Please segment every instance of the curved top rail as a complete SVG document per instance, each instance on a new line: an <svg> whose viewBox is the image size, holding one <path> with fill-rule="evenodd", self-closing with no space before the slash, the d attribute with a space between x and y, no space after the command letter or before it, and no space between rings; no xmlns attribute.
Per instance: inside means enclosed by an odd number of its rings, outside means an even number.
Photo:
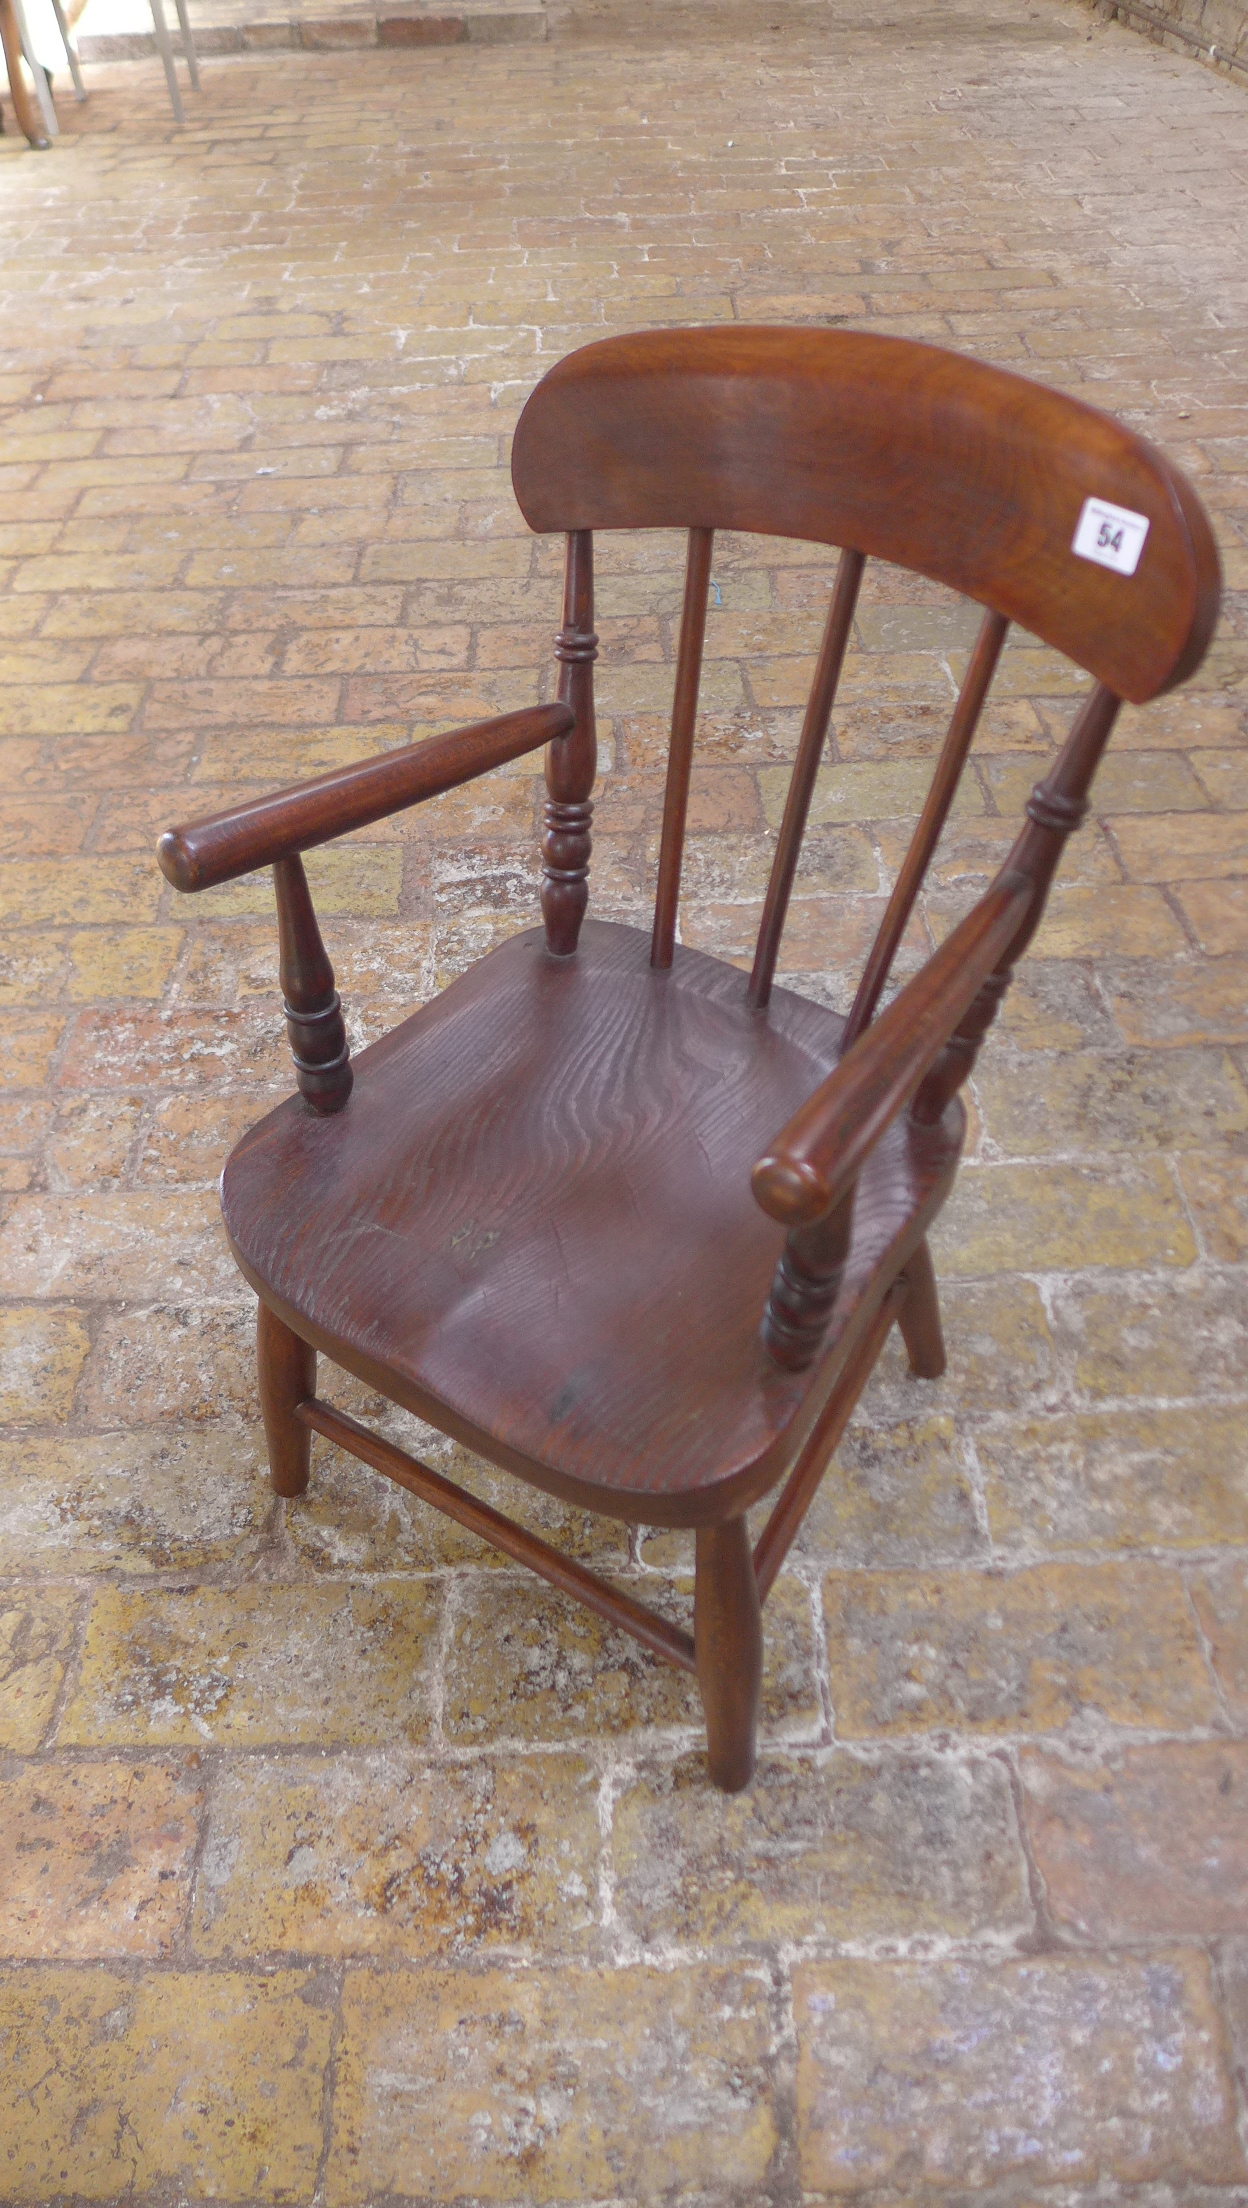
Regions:
<svg viewBox="0 0 1248 2208"><path fill-rule="evenodd" d="M1061 393L932 345L857 332L737 326L724 329L655 331L601 341L577 350L553 368L531 394L515 433L511 473L520 508L534 531L656 527L732 529L848 546L923 573L994 609L1076 661L1123 698L1139 703L1183 680L1199 664L1213 632L1220 598L1219 559L1205 511L1187 479L1153 447L1109 416ZM1118 571L1072 549L1088 499L1104 503L1148 523L1133 573ZM1138 524L1126 533L1126 558L1140 537Z"/></svg>

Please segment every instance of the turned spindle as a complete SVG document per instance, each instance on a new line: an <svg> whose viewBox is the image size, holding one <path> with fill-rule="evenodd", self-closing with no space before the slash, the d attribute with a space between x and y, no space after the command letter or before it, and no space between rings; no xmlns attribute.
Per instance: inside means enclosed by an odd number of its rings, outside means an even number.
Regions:
<svg viewBox="0 0 1248 2208"><path fill-rule="evenodd" d="M598 642L593 626L593 540L591 531L575 531L568 536L562 625L554 643L560 670L557 696L576 714L572 733L551 742L546 753L547 796L543 814L541 906L549 951L561 957L575 952L588 899L588 874L591 851L592 801L597 756L592 673Z"/></svg>
<svg viewBox="0 0 1248 2208"><path fill-rule="evenodd" d="M336 1113L347 1103L353 1084L346 1033L333 971L322 941L301 859L296 855L279 860L273 868L277 908L280 956L279 971L287 1029L299 1090L311 1108L321 1115Z"/></svg>
<svg viewBox="0 0 1248 2208"><path fill-rule="evenodd" d="M1039 926L1052 883L1068 837L1087 818L1087 795L1120 706L1119 697L1099 683L1080 707L1059 757L1049 775L1033 789L1025 807L1027 821L1003 869L1034 883L1034 893L1022 923L995 971L988 976L921 1084L910 1110L919 1124L934 1124L972 1071L983 1040L1011 983L1012 971Z"/></svg>
<svg viewBox="0 0 1248 2208"><path fill-rule="evenodd" d="M812 1361L823 1339L839 1291L850 1240L854 1194L853 1188L824 1218L790 1232L773 1278L761 1328L763 1343L775 1361L790 1370L801 1370Z"/></svg>

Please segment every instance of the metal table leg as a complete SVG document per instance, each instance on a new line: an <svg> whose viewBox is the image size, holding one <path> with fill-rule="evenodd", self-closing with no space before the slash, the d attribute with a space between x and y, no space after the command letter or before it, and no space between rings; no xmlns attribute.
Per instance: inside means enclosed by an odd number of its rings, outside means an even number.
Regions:
<svg viewBox="0 0 1248 2208"><path fill-rule="evenodd" d="M183 41L183 48L192 87L197 91L201 88L195 49L187 9L186 0L175 0Z"/></svg>
<svg viewBox="0 0 1248 2208"><path fill-rule="evenodd" d="M87 96L81 72L76 45L71 36L61 0L52 0L59 32L68 59L76 97L81 104Z"/></svg>
<svg viewBox="0 0 1248 2208"><path fill-rule="evenodd" d="M157 45L164 68L175 121L180 126L185 125L185 116L176 74L173 52L163 11L162 0L150 0L154 31Z"/></svg>

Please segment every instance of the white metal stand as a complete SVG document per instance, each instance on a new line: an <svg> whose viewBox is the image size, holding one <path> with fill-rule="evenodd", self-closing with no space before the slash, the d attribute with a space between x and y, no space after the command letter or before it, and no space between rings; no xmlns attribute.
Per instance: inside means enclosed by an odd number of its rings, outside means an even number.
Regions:
<svg viewBox="0 0 1248 2208"><path fill-rule="evenodd" d="M176 75L174 56L163 8L163 0L150 0L155 38L164 69L175 121L181 126L185 124L185 116ZM193 90L200 90L200 81L195 50L187 12L186 0L175 0L189 76Z"/></svg>
<svg viewBox="0 0 1248 2208"><path fill-rule="evenodd" d="M52 0L59 32L69 64L77 101L81 104L87 96L82 76L77 48L71 36L61 0Z"/></svg>

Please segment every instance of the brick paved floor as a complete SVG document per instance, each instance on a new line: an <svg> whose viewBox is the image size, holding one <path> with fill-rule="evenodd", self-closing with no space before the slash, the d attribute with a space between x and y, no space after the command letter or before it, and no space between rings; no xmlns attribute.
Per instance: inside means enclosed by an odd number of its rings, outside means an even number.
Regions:
<svg viewBox="0 0 1248 2208"><path fill-rule="evenodd" d="M760 13L576 14L541 48L213 64L191 130L172 131L158 67L92 71L93 99L48 156L0 142L0 665L3 807L3 1669L0 1673L0 2193L20 2202L811 2201L1248 2202L1235 2070L1248 2048L1248 1368L1246 612L1248 584L1248 102L1210 73L1050 0L826 11L778 3ZM180 903L153 866L156 829L238 793L548 692L559 552L518 523L505 470L510 426L541 368L602 330L737 317L848 322L950 342L1115 407L1192 471L1218 520L1230 592L1221 636L1192 692L1125 718L1036 950L981 1064L973 1155L937 1243L953 1362L935 1387L886 1362L772 1600L760 1776L737 1801L708 1792L687 1685L327 1450L305 1504L273 1504L261 1471L249 1308L217 1228L214 1181L229 1141L286 1082L265 882ZM892 872L969 632L939 592L885 577L865 595L791 933L790 969L841 1003ZM831 568L812 551L734 540L718 546L684 935L737 956L747 945ZM523 766L312 864L357 1041L533 915L535 784ZM644 914L681 550L645 538L603 547L599 911ZM909 963L995 864L1079 685L1024 638L1012 648ZM613 1570L679 1583L689 1554L673 1537L623 1537L535 1499L528 1516Z"/></svg>

